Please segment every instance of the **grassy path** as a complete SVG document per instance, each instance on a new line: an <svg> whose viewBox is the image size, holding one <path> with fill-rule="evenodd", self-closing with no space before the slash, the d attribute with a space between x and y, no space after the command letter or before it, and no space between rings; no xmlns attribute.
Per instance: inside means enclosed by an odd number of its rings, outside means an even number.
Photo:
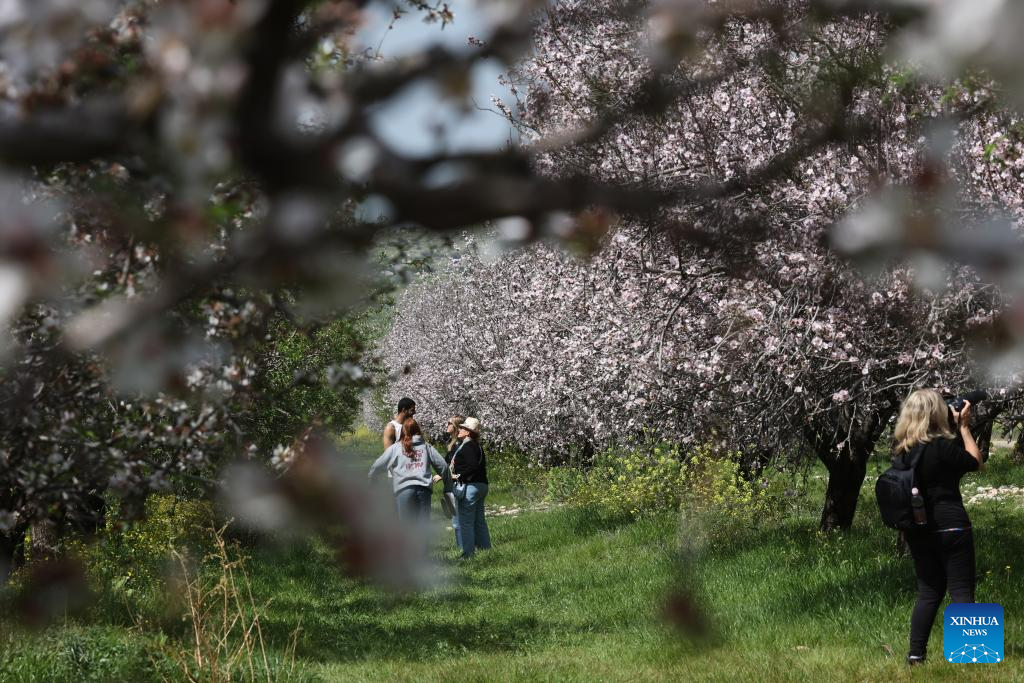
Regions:
<svg viewBox="0 0 1024 683"><path fill-rule="evenodd" d="M856 527L847 535L823 536L816 531L818 493L810 490L805 508L769 528L680 559L678 519L671 515L636 521L607 521L585 511L566 508L490 519L496 549L460 566L447 558L449 587L414 597L393 598L333 577L325 561L317 562L296 554L289 569L291 603L275 615L283 628L301 618L306 637L298 654L322 680L492 681L827 680L1024 680L1024 508L1007 503L971 508L978 535L979 599L1004 605L1009 662L970 670L941 661L941 619L931 635L932 662L911 673L903 662L914 583L910 559L894 555L894 537L879 522L869 483L864 488ZM701 643L690 642L664 621L662 605L666 594L679 579L690 585L713 617L713 638ZM998 485L1023 479L1021 471L1003 460L966 485ZM495 504L510 504L528 493L503 491L499 482Z"/></svg>
<svg viewBox="0 0 1024 683"><path fill-rule="evenodd" d="M641 520L610 520L570 506L490 519L495 549L466 563L456 563L448 534L437 549L445 586L417 595L395 596L337 574L329 550L315 541L283 549L250 550L249 570L258 604L268 602L261 624L279 662L295 626L301 626L292 680L311 681L726 681L795 681L1024 680L1024 509L1019 501L989 502L970 508L977 532L979 601L1002 603L1006 614L1007 662L984 666L950 665L941 661L942 624L933 629L930 663L911 671L903 664L914 581L909 559L895 556L893 535L880 525L868 483L865 487L855 528L849 534L822 536L816 532L818 493L813 484L805 499L784 519L683 556L677 516L663 515ZM69 622L33 639L5 632L0 618L0 682L161 680L150 657L157 636L123 625L99 622ZM662 603L674 585L688 585L712 616L712 637L693 643L664 621ZM1002 460L964 487L1022 484L1024 472ZM537 500L537 492L516 489L497 476L493 504L517 506ZM366 458L376 453L376 445L365 444Z"/></svg>
<svg viewBox="0 0 1024 683"><path fill-rule="evenodd" d="M1024 523L1016 526L1010 539L980 538L981 599L1001 602L1006 610L1010 662L971 669L936 661L910 673L903 662L908 617L913 598L910 561L893 557L889 537L860 528L845 538L821 538L800 520L755 539L700 556L689 578L714 614L714 636L708 643L690 643L662 621L660 605L678 570L675 521L667 517L618 525L596 519L579 510L564 509L493 520L496 549L469 564L450 567L451 586L414 597L396 598L335 578L326 555L311 558L303 551L263 561L261 591L276 595L270 618L279 639L301 619L304 634L297 652L310 674L327 681L459 681L806 680L912 680L965 680L1024 680L1021 646L1024 599L1012 565L999 576L994 566L1024 548ZM941 649L940 625L933 633L933 659Z"/></svg>
<svg viewBox="0 0 1024 683"><path fill-rule="evenodd" d="M672 563L665 537L673 534L666 520L606 527L578 512L559 511L492 520L496 549L457 566L450 560L446 578L450 585L418 596L390 597L372 588L337 579L330 568L330 559L322 549L314 559L299 551L267 561L264 567L276 567L287 583L288 603L274 602L270 619L282 632L301 619L304 635L297 653L301 659L318 664L314 670L326 680L448 680L468 666L478 669L477 680L503 679L542 666L537 673L555 663L566 673L564 666L583 664L581 675L602 660L609 660L604 666L616 668L614 650L628 643L631 653L660 650L666 632L654 615ZM280 596L286 586L266 579L266 572L253 568L265 581L258 590Z"/></svg>

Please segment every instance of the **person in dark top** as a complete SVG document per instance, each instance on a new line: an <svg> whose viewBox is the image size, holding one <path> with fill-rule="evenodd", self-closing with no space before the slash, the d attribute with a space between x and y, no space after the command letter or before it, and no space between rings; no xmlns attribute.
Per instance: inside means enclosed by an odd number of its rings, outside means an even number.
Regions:
<svg viewBox="0 0 1024 683"><path fill-rule="evenodd" d="M445 459L449 464L449 468L454 465L454 456L464 439L459 438L460 427L465 420L465 416L455 415L448 420L445 431L449 438L447 454ZM459 530L459 524L458 507L457 502L451 512L450 518L455 538L456 548L462 549ZM435 481L439 480L439 477L435 476ZM444 503L441 507L445 508Z"/></svg>
<svg viewBox="0 0 1024 683"><path fill-rule="evenodd" d="M470 558L477 549L490 549L491 545L484 509L484 503L488 490L489 483L487 477L485 456L479 444L480 422L476 417L467 417L458 428L457 436L462 442L453 454L452 462L453 478L457 483L455 493L458 504L459 537L463 558Z"/></svg>
<svg viewBox="0 0 1024 683"><path fill-rule="evenodd" d="M912 393L904 402L894 431L895 459L910 458L917 448L923 449L918 467L917 481L923 493L928 520L926 527L906 532L905 537L913 558L917 584L917 600L911 616L910 647L907 662L912 665L925 661L928 638L940 603L948 589L953 603L975 602L975 553L972 527L960 494L960 481L964 474L982 468L982 455L969 429L970 403L966 402L961 412L952 411L953 420L963 443L961 448L952 430L949 418L950 411L940 393L933 389L920 389Z"/></svg>

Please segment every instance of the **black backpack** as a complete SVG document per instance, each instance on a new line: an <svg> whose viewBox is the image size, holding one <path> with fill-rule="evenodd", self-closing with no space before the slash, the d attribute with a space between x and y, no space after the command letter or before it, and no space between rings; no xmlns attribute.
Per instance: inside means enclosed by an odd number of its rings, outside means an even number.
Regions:
<svg viewBox="0 0 1024 683"><path fill-rule="evenodd" d="M917 484L917 468L927 444L919 444L909 453L893 459L893 466L880 475L876 483L875 492L881 515L882 521L891 528L903 531L921 528L915 521L912 502L912 488L917 486L919 493L923 498L923 487Z"/></svg>

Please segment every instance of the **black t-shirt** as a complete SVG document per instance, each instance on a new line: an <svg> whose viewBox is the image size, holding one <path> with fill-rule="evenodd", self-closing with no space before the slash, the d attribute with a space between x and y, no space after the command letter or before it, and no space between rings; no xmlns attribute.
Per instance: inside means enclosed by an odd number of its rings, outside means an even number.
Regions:
<svg viewBox="0 0 1024 683"><path fill-rule="evenodd" d="M934 530L970 527L970 520L964 507L960 491L960 481L964 474L979 469L978 461L953 440L938 438L925 446L919 465L918 480L924 487L925 504L928 516L928 528Z"/></svg>

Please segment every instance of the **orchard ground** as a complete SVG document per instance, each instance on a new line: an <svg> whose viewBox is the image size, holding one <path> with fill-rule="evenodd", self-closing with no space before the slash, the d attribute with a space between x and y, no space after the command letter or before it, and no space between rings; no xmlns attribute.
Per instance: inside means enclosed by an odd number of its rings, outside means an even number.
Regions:
<svg viewBox="0 0 1024 683"><path fill-rule="evenodd" d="M492 506L524 507L524 512L490 519L495 550L459 564L448 544L437 549L448 586L420 594L398 597L338 575L328 549L316 542L274 550L247 549L256 603L264 605L261 626L270 647L275 680L328 681L677 681L1024 680L1024 507L1018 497L982 501L970 507L978 543L979 601L1000 603L1006 611L1006 662L969 668L941 662L942 623L933 630L929 663L910 671L904 662L914 580L909 558L896 556L894 534L880 525L869 482L864 486L855 527L849 533L822 535L817 530L824 471L814 467L787 514L769 526L696 551L680 535L678 515L661 514L639 519L612 518L567 505L537 512L528 508L542 499L542 473L515 476L494 462ZM175 680L175 669L161 654L169 639L100 613L77 621L69 620L35 636L15 631L6 620L0 621L0 681L114 681ZM690 591L710 614L710 634L695 641L665 620L664 598L673 590ZM965 479L965 498L980 487L1024 484L1024 472L999 451L985 472ZM362 435L347 444L369 458L378 451L375 435ZM297 627L294 656L286 649ZM869 476L883 467L874 461Z"/></svg>

